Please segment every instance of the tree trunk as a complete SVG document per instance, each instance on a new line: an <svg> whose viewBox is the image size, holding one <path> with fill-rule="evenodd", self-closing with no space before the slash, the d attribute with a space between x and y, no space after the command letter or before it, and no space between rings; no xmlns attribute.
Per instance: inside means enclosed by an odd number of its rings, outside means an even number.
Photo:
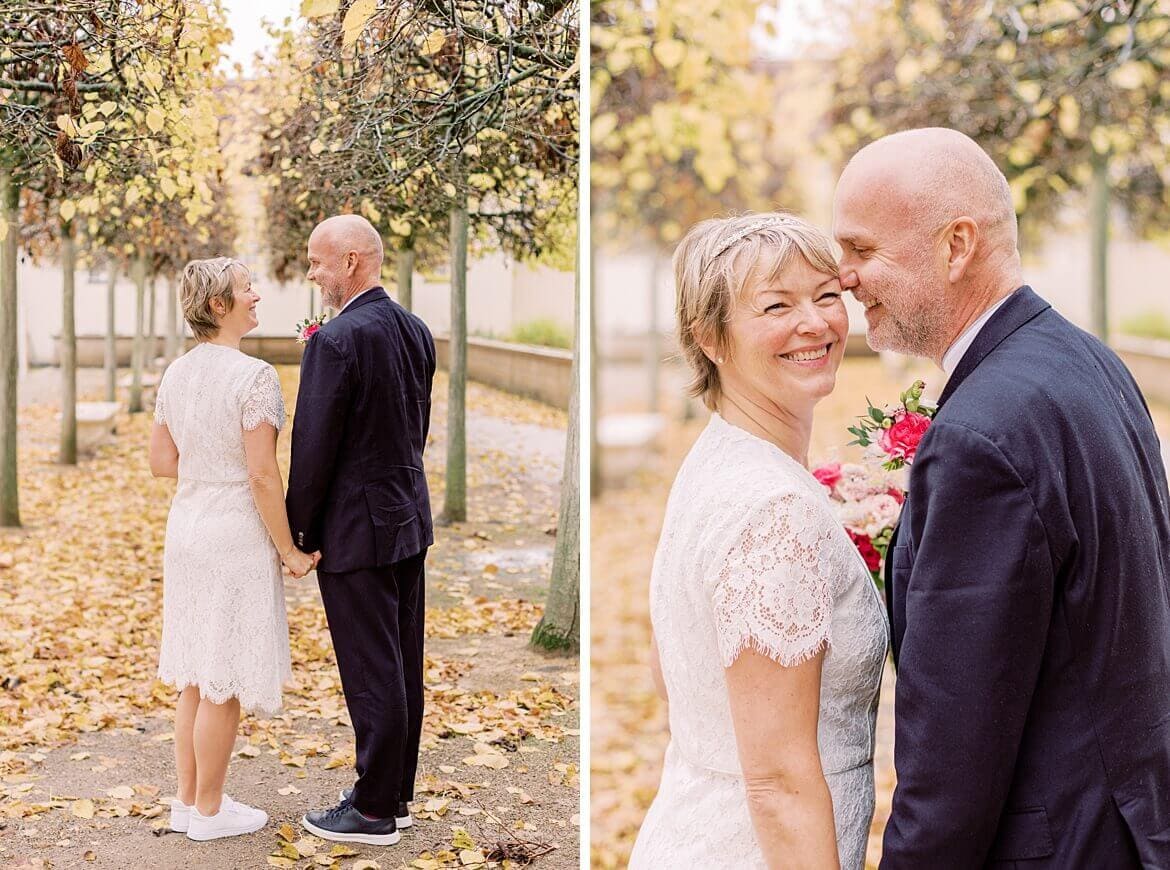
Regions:
<svg viewBox="0 0 1170 870"><path fill-rule="evenodd" d="M104 365L106 384L106 401L111 402L117 401L117 352L116 329L116 287L120 264L117 259L111 258L109 262L109 271L107 291L107 330L105 338L105 354Z"/></svg>
<svg viewBox="0 0 1170 870"><path fill-rule="evenodd" d="M63 311L60 350L60 361L62 380L62 402L60 444L58 461L61 465L77 465L77 429L76 406L77 384L77 354L75 308L75 290L76 248L72 221L62 221L61 228L63 284Z"/></svg>
<svg viewBox="0 0 1170 870"><path fill-rule="evenodd" d="M149 280L148 337L147 343L146 362L148 368L154 369L154 360L158 357L157 338L156 304L157 294L156 290L157 280L157 275L152 275Z"/></svg>
<svg viewBox="0 0 1170 870"><path fill-rule="evenodd" d="M398 301L400 305L409 311L413 311L413 275L415 260L415 252L412 246L401 249L397 259L397 279Z"/></svg>
<svg viewBox="0 0 1170 870"><path fill-rule="evenodd" d="M465 420L467 342L466 293L468 236L468 211L464 200L450 211L450 238L451 276L450 299L451 311L449 373L446 490L443 518L448 523L465 521L467 516L466 499L466 443Z"/></svg>
<svg viewBox="0 0 1170 870"><path fill-rule="evenodd" d="M1091 253L1091 328L1094 334L1103 341L1108 342L1108 287L1107 283L1109 231L1109 194L1108 169L1109 155L1097 153L1095 149L1091 160L1092 174L1090 187Z"/></svg>
<svg viewBox="0 0 1170 870"><path fill-rule="evenodd" d="M580 433L579 390L578 381L581 333L579 308L580 292L578 263L575 290L575 331L567 439L561 487L561 499L549 593L542 618L533 631L530 644L544 649L577 652L580 648Z"/></svg>
<svg viewBox="0 0 1170 870"><path fill-rule="evenodd" d="M657 413L659 409L660 394L661 346L659 331L658 302L658 288L661 260L658 250L653 249L649 289L649 326L647 367L648 389L647 399L650 413Z"/></svg>
<svg viewBox="0 0 1170 870"><path fill-rule="evenodd" d="M0 425L0 527L20 527L18 488L17 432L18 336L17 258L18 254L18 213L20 187L13 179L9 168L0 166L0 207L3 211L2 215L4 238L0 250L3 254L0 269L0 414L2 418Z"/></svg>
<svg viewBox="0 0 1170 870"><path fill-rule="evenodd" d="M146 265L143 255L139 253L133 265L133 276L136 292L136 313L131 366L132 372L129 405L129 412L133 414L144 411L143 398L143 370L145 350L145 341Z"/></svg>
<svg viewBox="0 0 1170 870"><path fill-rule="evenodd" d="M588 335L590 343L590 372L589 383L591 396L589 420L590 456L590 499L597 499L602 491L601 459L602 455L598 435L598 424L601 413L598 393L601 362L598 344L599 323L597 317L597 296L595 280L595 256L590 249L591 268L590 272L591 290L589 297L590 313Z"/></svg>
<svg viewBox="0 0 1170 870"><path fill-rule="evenodd" d="M180 340L179 335L177 290L174 278L170 277L167 281L166 326L165 357L168 363L180 356Z"/></svg>

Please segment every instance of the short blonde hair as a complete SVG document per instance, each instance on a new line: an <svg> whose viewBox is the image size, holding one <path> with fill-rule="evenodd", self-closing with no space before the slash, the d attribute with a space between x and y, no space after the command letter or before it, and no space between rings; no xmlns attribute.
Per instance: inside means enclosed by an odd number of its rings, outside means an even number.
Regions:
<svg viewBox="0 0 1170 870"><path fill-rule="evenodd" d="M721 390L717 366L702 349L701 344L713 345L717 357L729 354L728 324L747 283L767 253L775 257L768 280L774 280L797 256L801 256L815 271L834 276L839 272L831 241L826 233L803 219L785 213L757 213L702 221L691 228L675 250L673 260L676 288L676 316L680 351L693 373L687 389L688 395L701 398L708 409L716 411Z"/></svg>
<svg viewBox="0 0 1170 870"><path fill-rule="evenodd" d="M232 258L217 257L208 259L190 261L183 270L180 283L180 299L184 318L191 328L197 340L205 341L215 337L220 328L211 303L216 297L224 303L226 311L230 311L234 306L233 277L242 274L246 279L247 271L245 266Z"/></svg>

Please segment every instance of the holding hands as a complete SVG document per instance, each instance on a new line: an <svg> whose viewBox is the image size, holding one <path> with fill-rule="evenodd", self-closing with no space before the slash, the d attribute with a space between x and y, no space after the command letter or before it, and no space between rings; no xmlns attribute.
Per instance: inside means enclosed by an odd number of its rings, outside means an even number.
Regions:
<svg viewBox="0 0 1170 870"><path fill-rule="evenodd" d="M315 569L321 558L321 552L317 551L311 554L306 554L294 546L281 556L282 564L294 579L301 579L311 571Z"/></svg>

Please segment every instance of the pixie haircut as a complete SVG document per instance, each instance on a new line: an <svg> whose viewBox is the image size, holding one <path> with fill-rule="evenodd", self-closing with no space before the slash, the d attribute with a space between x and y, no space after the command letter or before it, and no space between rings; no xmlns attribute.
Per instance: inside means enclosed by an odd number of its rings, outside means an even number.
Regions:
<svg viewBox="0 0 1170 870"><path fill-rule="evenodd" d="M716 364L701 348L702 343L712 347L717 357L729 355L728 325L737 302L742 298L746 286L763 264L770 263L769 274L759 276L770 283L800 255L816 272L837 276L838 268L829 235L803 219L784 213L759 213L702 221L691 228L675 250L673 260L676 288L676 316L680 353L692 371L687 395L701 398L708 409L715 411L721 394L720 380Z"/></svg>
<svg viewBox="0 0 1170 870"><path fill-rule="evenodd" d="M220 328L212 306L212 300L217 298L224 303L226 312L232 310L234 302L233 289L233 279L242 277L246 281L248 272L245 266L232 258L219 257L188 262L183 271L180 284L180 295L183 317L191 328L197 340L205 341L215 337Z"/></svg>

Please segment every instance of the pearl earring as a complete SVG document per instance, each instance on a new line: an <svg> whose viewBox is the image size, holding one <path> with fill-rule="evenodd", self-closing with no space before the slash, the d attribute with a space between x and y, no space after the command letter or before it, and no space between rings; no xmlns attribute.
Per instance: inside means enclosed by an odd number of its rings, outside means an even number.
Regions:
<svg viewBox="0 0 1170 870"><path fill-rule="evenodd" d="M715 362L719 365L723 365L725 362L725 358L723 357L718 357Z"/></svg>

